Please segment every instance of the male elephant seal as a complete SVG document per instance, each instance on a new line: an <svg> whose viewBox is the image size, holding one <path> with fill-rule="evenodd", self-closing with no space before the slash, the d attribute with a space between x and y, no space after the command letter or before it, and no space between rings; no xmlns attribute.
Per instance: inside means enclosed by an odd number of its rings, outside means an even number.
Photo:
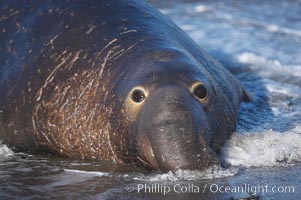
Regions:
<svg viewBox="0 0 301 200"><path fill-rule="evenodd" d="M225 68L200 48L181 30L172 22L145 2L138 0L48 0L44 1L36 0L23 1L15 0L5 0L1 2L0 21L1 36L0 55L0 139L8 145L22 151L39 152L45 151L58 155L76 158L105 160L123 163L140 163L149 168L164 171L179 169L203 169L219 161L217 155L219 148L235 128L238 107L245 94L241 85Z"/></svg>

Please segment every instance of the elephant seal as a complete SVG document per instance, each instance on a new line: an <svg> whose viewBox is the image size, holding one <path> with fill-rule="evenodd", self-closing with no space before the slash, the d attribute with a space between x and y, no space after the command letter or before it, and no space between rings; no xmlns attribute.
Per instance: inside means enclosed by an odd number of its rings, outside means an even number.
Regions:
<svg viewBox="0 0 301 200"><path fill-rule="evenodd" d="M243 88L235 77L197 45L181 30L172 22L145 2L138 0L77 0L48 0L44 1L34 0L25 1L5 0L1 2L0 25L1 29L0 64L0 139L6 144L18 150L34 152L50 152L56 155L75 158L103 160L121 163L137 163L151 169L163 171L182 169L203 169L218 162L218 149L235 129L239 103L247 98Z"/></svg>

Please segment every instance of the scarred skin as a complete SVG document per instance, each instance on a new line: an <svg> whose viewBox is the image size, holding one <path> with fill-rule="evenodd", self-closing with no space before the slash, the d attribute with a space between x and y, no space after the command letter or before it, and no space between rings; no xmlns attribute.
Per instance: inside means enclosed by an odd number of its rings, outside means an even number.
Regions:
<svg viewBox="0 0 301 200"><path fill-rule="evenodd" d="M239 103L247 97L240 83L220 64L199 47L181 30L172 22L156 10L143 1L130 0L126 1L120 0L48 0L44 1L36 0L22 1L8 0L0 2L0 138L4 143L21 151L40 152L50 152L56 155L84 159L106 160L121 163L137 163L152 169L164 171L179 169L203 169L218 162L217 152L224 142L235 129ZM195 89L199 85L205 86L206 98L201 99L196 96ZM134 102L132 95L138 88L145 95L141 102Z"/></svg>

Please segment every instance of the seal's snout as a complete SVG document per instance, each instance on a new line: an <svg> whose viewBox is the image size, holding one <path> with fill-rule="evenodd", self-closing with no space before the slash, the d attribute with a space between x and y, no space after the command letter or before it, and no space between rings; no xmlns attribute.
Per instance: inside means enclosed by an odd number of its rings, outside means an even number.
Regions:
<svg viewBox="0 0 301 200"><path fill-rule="evenodd" d="M212 159L206 143L201 130L203 130L202 125L203 116L200 110L200 106L196 100L190 95L188 91L172 88L163 88L161 91L159 90L150 97L143 107L139 116L138 129L138 135L139 139L138 144L139 151L150 165L154 168L162 171L166 171L180 169L202 169L208 166Z"/></svg>

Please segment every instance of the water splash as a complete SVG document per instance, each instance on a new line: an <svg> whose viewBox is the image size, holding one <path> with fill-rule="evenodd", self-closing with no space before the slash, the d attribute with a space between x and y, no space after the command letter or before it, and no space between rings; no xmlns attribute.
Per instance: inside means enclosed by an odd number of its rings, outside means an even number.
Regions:
<svg viewBox="0 0 301 200"><path fill-rule="evenodd" d="M68 169L64 169L64 173L65 172L69 174L69 173L80 174L84 174L88 175L101 177L106 176L111 176L111 173L107 172L93 171L88 171L76 170Z"/></svg>
<svg viewBox="0 0 301 200"><path fill-rule="evenodd" d="M3 157L7 157L15 155L14 154L14 152L8 148L5 144L1 144L1 141L0 144L0 158Z"/></svg>
<svg viewBox="0 0 301 200"><path fill-rule="evenodd" d="M251 167L274 166L297 162L301 161L301 125L288 131L281 133L270 130L263 132L254 133L238 134L234 134L230 140L226 142L225 146L222 148L221 155L222 159L225 164L229 164L235 166Z"/></svg>
<svg viewBox="0 0 301 200"><path fill-rule="evenodd" d="M230 177L236 175L239 171L239 169L235 167L223 168L219 166L213 166L203 171L185 170L183 170L179 169L174 172L169 171L169 172L162 174L155 174L151 175L139 176L134 178L135 180L146 181L172 181L193 180L203 180L208 179L221 178Z"/></svg>

